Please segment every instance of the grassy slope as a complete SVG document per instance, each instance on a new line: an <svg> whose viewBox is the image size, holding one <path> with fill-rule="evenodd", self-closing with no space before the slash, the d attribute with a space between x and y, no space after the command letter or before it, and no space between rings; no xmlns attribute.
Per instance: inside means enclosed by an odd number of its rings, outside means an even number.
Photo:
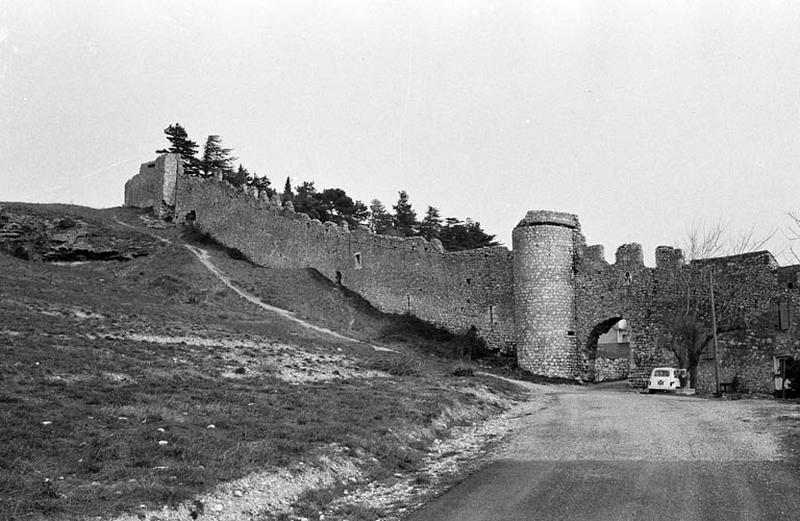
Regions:
<svg viewBox="0 0 800 521"><path fill-rule="evenodd" d="M438 419L466 423L497 412L468 391L479 385L505 397L517 393L514 387L494 379L453 377L454 361L429 355L429 351L457 352L460 340L441 335L430 341L431 332L408 320L383 315L309 270L267 270L213 251L215 262L269 302L294 310L311 321L357 337L387 344L399 353L376 353L364 347L327 338L264 312L242 300L212 277L183 246L157 243L150 255L127 262L95 262L73 267L42 264L0 255L0 518L38 518L67 519L129 511L141 504L153 506L181 501L223 482L257 471L311 460L334 446L366 465L370 479L400 471L413 471L432 439L447 435ZM284 346L316 356L346 356L357 367L386 369L396 376L376 378L336 378L297 385L280 378L280 372L264 364ZM107 233L131 234L113 221L117 218L141 226L135 212L50 206L35 208L36 212L90 219ZM120 338L132 334L194 336L217 340L216 345L163 344ZM177 230L158 231L177 242ZM300 361L297 370L313 370Z"/></svg>

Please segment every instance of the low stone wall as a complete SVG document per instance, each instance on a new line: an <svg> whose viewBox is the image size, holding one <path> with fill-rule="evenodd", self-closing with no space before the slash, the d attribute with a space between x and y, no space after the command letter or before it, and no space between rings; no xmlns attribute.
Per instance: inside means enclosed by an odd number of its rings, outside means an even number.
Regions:
<svg viewBox="0 0 800 521"><path fill-rule="evenodd" d="M629 374L629 360L625 358L610 359L608 358L598 357L595 361L594 367L595 371L594 381L597 382L627 379Z"/></svg>

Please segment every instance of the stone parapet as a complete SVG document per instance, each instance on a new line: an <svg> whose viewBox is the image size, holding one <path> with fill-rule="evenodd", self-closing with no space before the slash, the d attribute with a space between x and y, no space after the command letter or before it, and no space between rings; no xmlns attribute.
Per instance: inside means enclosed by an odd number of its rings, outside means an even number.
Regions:
<svg viewBox="0 0 800 521"><path fill-rule="evenodd" d="M625 265L639 267L644 267L644 261L643 252L641 244L635 243L620 245L616 252L616 264L621 265Z"/></svg>
<svg viewBox="0 0 800 521"><path fill-rule="evenodd" d="M517 227L533 226L540 225L553 225L579 229L580 227L577 215L569 213L547 210L531 210L526 213L524 218L518 223Z"/></svg>
<svg viewBox="0 0 800 521"><path fill-rule="evenodd" d="M668 246L658 246L655 251L656 269L672 269L680 267L684 264L684 256L682 250L680 249Z"/></svg>

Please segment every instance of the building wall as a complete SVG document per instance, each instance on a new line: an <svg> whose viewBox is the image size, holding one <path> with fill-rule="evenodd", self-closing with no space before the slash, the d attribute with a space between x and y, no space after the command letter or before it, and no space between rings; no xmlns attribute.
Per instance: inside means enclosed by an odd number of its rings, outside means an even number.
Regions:
<svg viewBox="0 0 800 521"><path fill-rule="evenodd" d="M364 228L350 231L347 227L311 220L304 215L252 196L225 183L183 175L178 183L176 213L179 221L194 210L195 224L224 244L238 249L258 264L271 267L294 268L313 267L333 281L340 279L343 285L357 292L382 311L393 313L407 312L458 333L465 333L473 326L492 349L513 353L514 347L511 265L511 254L506 248L500 247L449 253L421 238L398 238L374 234Z"/></svg>
<svg viewBox="0 0 800 521"><path fill-rule="evenodd" d="M798 265L776 269L777 284L773 293L774 301L764 320L748 329L720 335L718 339L718 353L720 361L720 382L731 382L735 376L739 383L738 391L749 393L771 393L775 392L774 375L774 356L789 356L795 359L800 359L800 294L797 283ZM708 346L709 357L701 363L697 387L699 392L711 393L716 391L716 384L714 362L711 354L714 346ZM783 317L789 324L781 324L779 302L786 303L786 312Z"/></svg>

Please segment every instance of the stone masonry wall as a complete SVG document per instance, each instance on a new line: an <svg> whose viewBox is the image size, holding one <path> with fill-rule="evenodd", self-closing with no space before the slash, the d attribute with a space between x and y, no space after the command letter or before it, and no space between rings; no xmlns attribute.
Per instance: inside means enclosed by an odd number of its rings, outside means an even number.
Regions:
<svg viewBox="0 0 800 521"><path fill-rule="evenodd" d="M373 234L365 228L353 230L330 223L322 223L236 189L227 183L182 175L178 182L176 216L180 222L192 210L198 226L226 245L240 250L255 262L268 267L313 268L332 280L340 279L342 285L357 292L382 311L394 313L407 312L458 333L467 332L472 325L492 349L513 353L514 347L511 264L511 254L506 248L498 247L461 252L447 253L422 238L397 238Z"/></svg>
<svg viewBox="0 0 800 521"><path fill-rule="evenodd" d="M175 203L177 177L183 174L183 167L180 155L176 154L161 154L156 160L141 164L139 174L128 180L125 185L124 206L143 208L152 207L155 215L160 218L171 218Z"/></svg>
<svg viewBox="0 0 800 521"><path fill-rule="evenodd" d="M777 269L777 287L774 293L775 301L764 321L751 329L724 334L719 336L720 382L731 382L736 375L739 383L738 392L755 393L775 393L774 376L774 356L787 356L800 360L800 295L797 282L798 266L790 266ZM709 357L700 364L697 385L699 392L711 393L716 391L713 359ZM782 326L780 316L780 301L786 304L786 312L783 319L789 322ZM714 349L709 345L709 353Z"/></svg>
<svg viewBox="0 0 800 521"><path fill-rule="evenodd" d="M599 382L627 379L629 374L629 361L627 358L613 359L602 357L597 357L595 361L594 374L595 374L594 381Z"/></svg>
<svg viewBox="0 0 800 521"><path fill-rule="evenodd" d="M645 268L640 244L621 245L612 265L605 260L602 246L586 246L577 215L550 211L529 211L513 232L514 254L501 247L453 253L443 252L437 240L430 243L421 238L397 238L373 234L364 227L354 230L331 223L323 224L247 190L238 190L226 182L183 175L179 155L167 154L141 166L139 174L125 184L125 206L152 207L161 218L191 219L225 245L238 249L259 264L270 267L312 268L360 294L383 312L410 313L460 334L474 327L490 348L511 354L516 350L519 366L537 375L594 381L627 377L632 386L643 386L653 367L676 365L675 357L663 344L664 296L686 267L680 250L663 246L656 248L656 268ZM743 329L720 335L720 362L723 382L737 375L744 391L768 392L772 385L773 356L800 356L800 266L779 268L767 251L709 260L720 274L721 295L737 285L756 283L737 303L747 309L758 307L760 315ZM629 321L630 359L597 358L597 338L623 317ZM700 363L697 387L701 392L713 389L713 363ZM779 325L775 323L778 308L783 309ZM768 311L763 303L775 303Z"/></svg>
<svg viewBox="0 0 800 521"><path fill-rule="evenodd" d="M770 393L774 391L773 370L773 356L787 355L797 358L800 353L800 344L797 340L798 329L793 318L798 316L798 293L796 287L790 287L771 255L765 252L706 260L715 265L717 271L724 274L715 280L715 285L722 299L740 286L746 288L742 296L737 299L736 304L749 309L760 309L763 313L751 320L747 328L728 332L721 331L718 337L718 351L721 382L731 382L735 375L739 383L738 392ZM713 355L713 341L707 347L708 359L700 363L696 385L698 392L709 393L716 391ZM779 318L781 301L784 303L788 323L783 327ZM725 307L724 301L717 306Z"/></svg>
<svg viewBox="0 0 800 521"><path fill-rule="evenodd" d="M601 369L594 360L597 334L601 334L616 318L626 318L629 324L632 357L629 361L629 382L634 386L644 386L653 366L676 366L675 356L660 343L667 337L662 330L664 295L674 289L674 282L687 268L678 249L661 246L656 251L656 269L643 266L640 246L636 244L620 246L614 264L608 264L602 257L602 248L595 246L585 248L576 272L576 291L579 357L585 377L597 380ZM742 306L758 312L744 328L720 335L719 348L722 381L729 381L737 373L743 389L752 392L765 392L772 384L772 356L785 352L800 357L800 330L793 322L787 331L781 331L775 321L778 311L768 303L784 300L788 303L790 316L797 316L800 305L796 284L789 288L791 275L784 276L785 282L780 285L777 267L769 254L765 252L702 261L714 264L719 275L716 281L718 311L726 305ZM713 361L700 363L697 381L693 383L700 393L714 391ZM735 290L738 285L745 287L747 291Z"/></svg>
<svg viewBox="0 0 800 521"><path fill-rule="evenodd" d="M770 393L774 392L773 373L774 335L769 334L763 335L753 331L745 331L732 334L721 335L719 339L720 377L720 382L731 382L736 375L739 383L737 391L752 393ZM699 364L698 377L695 387L700 393L707 394L716 392L716 387L714 371L714 362L712 358L708 358Z"/></svg>
<svg viewBox="0 0 800 521"><path fill-rule="evenodd" d="M559 212L541 211L530 211L514 230L512 235L514 255L513 270L515 309L515 319L517 326L517 356L520 367L533 373L549 377L572 378L576 377L575 310L575 299L573 281L573 266L575 250L575 233L579 226L576 216Z"/></svg>
<svg viewBox="0 0 800 521"><path fill-rule="evenodd" d="M644 266L641 245L633 243L624 245L617 250L615 264L608 264L603 257L602 247L590 246L585 249L578 262L575 278L577 309L577 339L581 373L585 379L597 380L602 370L595 367L597 338L618 320L625 318L628 322L632 357L628 361L627 376L634 386L642 386L652 367L659 365L672 365L674 361L671 353L666 353L656 346L657 330L658 325L650 305L656 281L656 270ZM618 368L623 362L617 360L615 364Z"/></svg>

